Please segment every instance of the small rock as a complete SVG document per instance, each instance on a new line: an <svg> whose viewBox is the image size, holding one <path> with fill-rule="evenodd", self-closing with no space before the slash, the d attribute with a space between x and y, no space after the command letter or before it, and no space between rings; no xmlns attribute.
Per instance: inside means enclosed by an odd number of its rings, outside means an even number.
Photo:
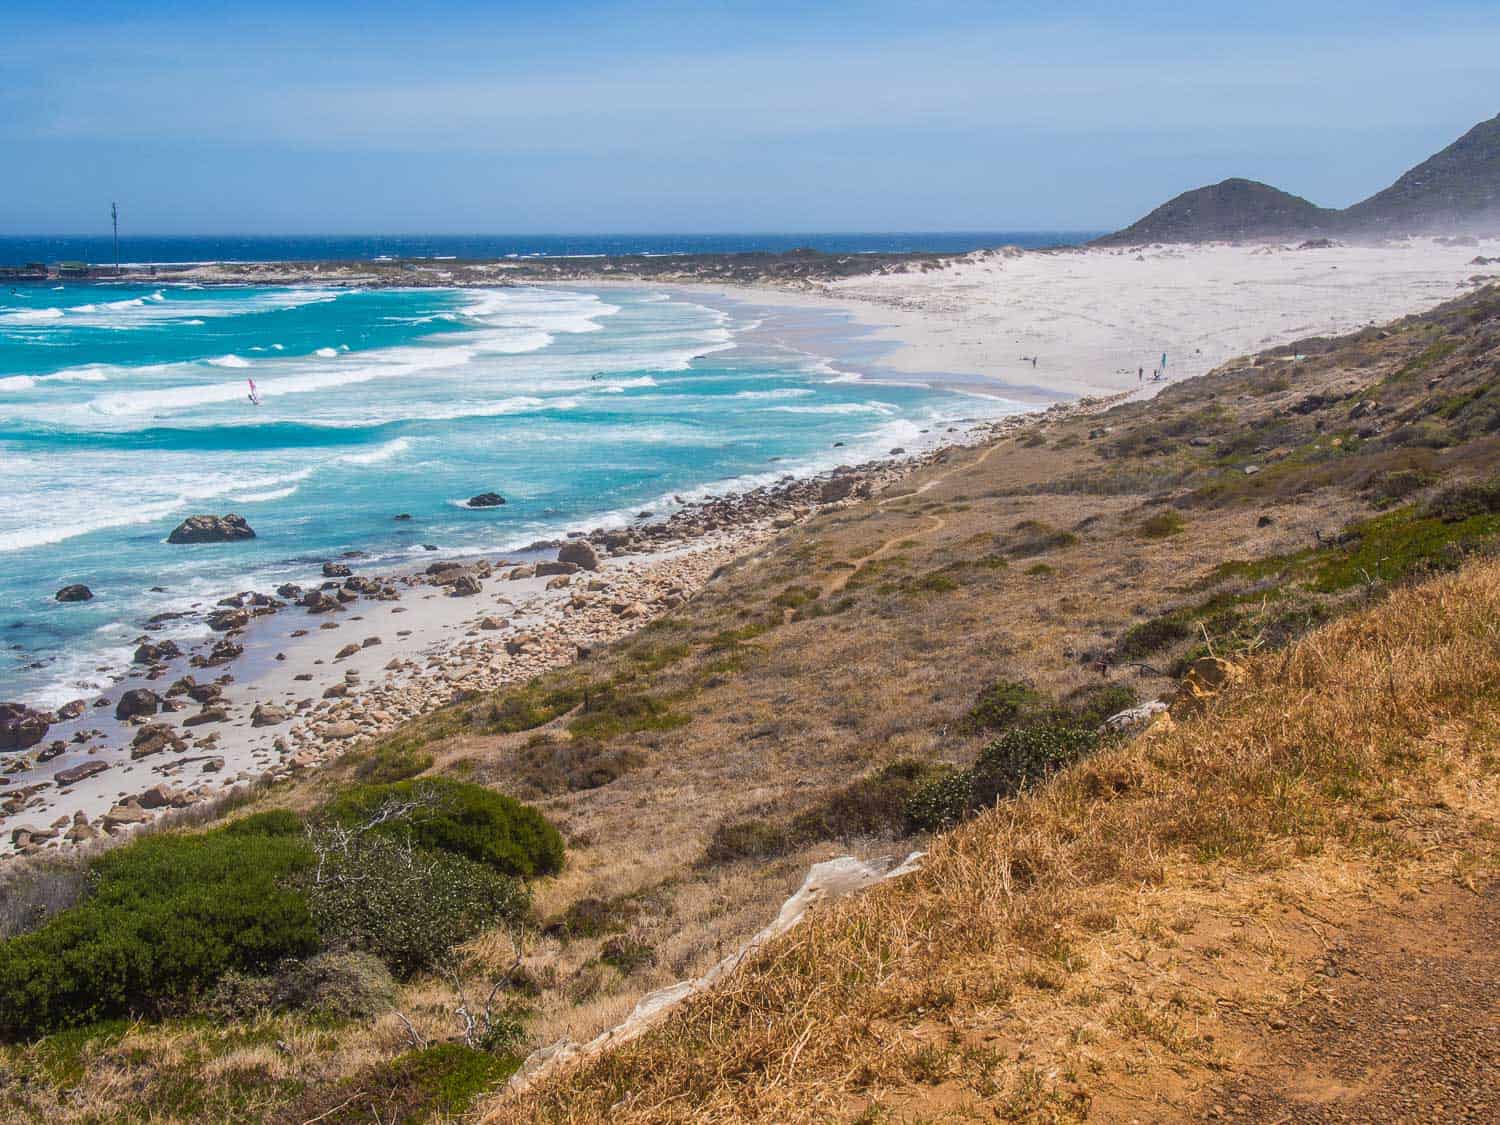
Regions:
<svg viewBox="0 0 1500 1125"><path fill-rule="evenodd" d="M257 536L244 517L231 513L221 517L212 515L194 515L185 520L168 535L167 542L173 544L219 543L252 539Z"/></svg>
<svg viewBox="0 0 1500 1125"><path fill-rule="evenodd" d="M469 508L487 508L503 505L507 502L504 497L495 492L484 492L471 497L467 503Z"/></svg>
<svg viewBox="0 0 1500 1125"><path fill-rule="evenodd" d="M94 595L87 585L79 584L69 584L58 590L55 595L55 601L67 603L84 602L92 599Z"/></svg>

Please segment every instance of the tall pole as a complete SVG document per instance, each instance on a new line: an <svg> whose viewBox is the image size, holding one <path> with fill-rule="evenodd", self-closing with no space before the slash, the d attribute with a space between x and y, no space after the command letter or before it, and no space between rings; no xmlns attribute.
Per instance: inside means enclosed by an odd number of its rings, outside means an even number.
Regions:
<svg viewBox="0 0 1500 1125"><path fill-rule="evenodd" d="M119 249L118 238L118 214L117 203L112 202L111 207L111 213L113 229L114 257L115 262L116 276L120 275Z"/></svg>

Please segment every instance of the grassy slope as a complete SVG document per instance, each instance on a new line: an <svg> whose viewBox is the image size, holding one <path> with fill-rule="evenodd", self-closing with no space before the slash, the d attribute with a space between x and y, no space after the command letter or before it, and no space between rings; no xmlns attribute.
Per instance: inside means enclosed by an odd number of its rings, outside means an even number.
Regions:
<svg viewBox="0 0 1500 1125"><path fill-rule="evenodd" d="M1309 341L1168 390L1154 403L1047 420L984 449L960 452L871 501L813 518L721 576L672 618L520 693L446 708L335 770L271 790L251 807L309 807L348 777L427 773L466 777L536 802L568 836L568 870L538 887L538 929L518 952L504 932L472 943L467 985L480 995L522 955L508 998L525 1006L530 1039L585 1038L622 1017L641 993L700 971L765 923L811 862L839 853L884 854L912 846L876 790L850 801L850 782L898 759L968 763L988 736L964 718L991 684L1020 679L1055 700L1106 683L1148 698L1173 689L1173 666L1206 645L1225 653L1273 652L1318 621L1377 605L1392 585L1487 549L1494 527L1420 519L1415 505L1449 479L1495 472L1500 299L1492 290L1455 306L1342 341ZM1064 1115L1161 1086L1186 1099L1215 1064L1229 1030L1195 1031L1218 1010L1204 989L1254 1012L1298 987L1297 938L1283 934L1278 902L1312 903L1331 888L1395 886L1433 862L1472 880L1487 861L1478 842L1412 860L1402 833L1434 816L1407 792L1447 760L1461 781L1482 757L1424 751L1406 766L1354 745L1384 772L1339 779L1353 758L1311 758L1300 775L1263 738L1238 787L1216 777L1228 761L1200 737L1113 752L1035 797L944 840L922 881L881 893L884 913L854 903L795 936L782 969L737 980L763 1010L703 1008L730 1021L709 1050L696 1014L627 1052L500 1115L594 1116L631 1089L644 1115L686 1115L689 1102L658 1100L686 1089L726 1117L826 1106L852 1116L875 1104L926 1116L977 1098ZM189 1016L5 1052L7 1111L17 1119L285 1119L365 1120L383 1105L439 1106L394 1083L409 1037L399 1018L327 1026L290 1016L218 1027ZM439 1041L455 1035L454 996L445 982L421 978L403 989L401 1009L421 1033ZM1405 669L1439 665L1394 646L1397 692L1424 731L1439 687ZM752 823L772 846L739 862L703 862L719 826ZM1214 981L1149 988L1179 947L1206 950ZM1486 780L1445 798L1465 841ZM985 1013L981 1031L953 1040L947 1011ZM1267 655L1252 700L1286 699ZM1234 911L1252 908L1275 937L1231 924ZM1320 720L1316 710L1279 719L1273 733ZM852 978L815 959L847 951ZM983 1077L977 1091L954 1081L954 1068ZM871 1057L872 1036L892 1039L891 1050ZM1306 648L1294 659L1328 672Z"/></svg>

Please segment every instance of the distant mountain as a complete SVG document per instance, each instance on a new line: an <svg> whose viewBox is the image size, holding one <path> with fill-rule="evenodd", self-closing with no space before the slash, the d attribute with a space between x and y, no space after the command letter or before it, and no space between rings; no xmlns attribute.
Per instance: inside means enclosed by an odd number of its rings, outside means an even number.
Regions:
<svg viewBox="0 0 1500 1125"><path fill-rule="evenodd" d="M1406 233L1412 232L1450 230L1479 222L1500 223L1500 115L1475 126L1454 143L1401 176L1393 185L1344 211L1344 226L1351 231Z"/></svg>
<svg viewBox="0 0 1500 1125"><path fill-rule="evenodd" d="M1139 244L1238 240L1282 237L1290 233L1301 234L1321 233L1338 220L1339 212L1319 207L1305 199L1256 181L1236 178L1183 193L1159 207L1129 227L1097 240L1096 245L1134 245Z"/></svg>
<svg viewBox="0 0 1500 1125"><path fill-rule="evenodd" d="M1327 209L1263 183L1234 178L1179 195L1125 229L1094 241L1100 246L1290 238L1336 234L1348 236L1383 235L1465 230L1487 224L1500 228L1500 119L1499 115L1476 126L1458 140L1408 172L1388 188L1345 210Z"/></svg>

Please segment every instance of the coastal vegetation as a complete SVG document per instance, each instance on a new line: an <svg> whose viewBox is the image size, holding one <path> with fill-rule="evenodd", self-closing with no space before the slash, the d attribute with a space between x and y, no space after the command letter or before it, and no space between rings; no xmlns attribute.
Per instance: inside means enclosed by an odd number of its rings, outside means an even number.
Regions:
<svg viewBox="0 0 1500 1125"><path fill-rule="evenodd" d="M417 1120L902 1120L994 1110L1014 1118L1205 1116L1220 1103L1284 1114L1287 1057L1317 1058L1352 1036L1318 1023L1325 997L1340 1004L1355 1037L1388 1044L1377 1003L1323 970L1346 955L1479 934L1496 863L1500 577L1500 434L1487 400L1500 347L1500 292L1491 288L1417 318L1239 360L1145 402L1045 412L979 448L953 450L897 487L792 525L645 630L522 687L460 698L316 771L256 792L223 820L144 836L68 870L27 859L40 880L0 947L3 1108L14 1119ZM819 910L640 1038L514 1095L501 1088L532 1048L614 1027L646 992L701 974L762 928L815 861L902 855L927 850L918 872ZM1385 1071L1359 1071L1349 1098L1385 1099L1442 1036L1474 1031L1452 993L1436 993ZM166 969L133 945L183 915L204 941ZM96 995L70 950L107 940L125 951ZM1113 715L1159 700L1134 722L1101 730ZM45 988L13 994L8 981L34 976Z"/></svg>

